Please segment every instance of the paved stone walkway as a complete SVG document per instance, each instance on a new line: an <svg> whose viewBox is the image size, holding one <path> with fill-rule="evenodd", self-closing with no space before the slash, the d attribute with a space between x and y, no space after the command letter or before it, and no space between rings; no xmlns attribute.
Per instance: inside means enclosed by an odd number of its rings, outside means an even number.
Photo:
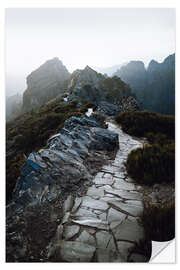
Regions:
<svg viewBox="0 0 180 270"><path fill-rule="evenodd" d="M64 203L64 217L62 222L58 227L55 241L49 248L49 257L53 254L54 250L58 251L59 255L63 261L72 262L89 262L93 261L100 262L118 262L137 261L142 262L147 260L144 256L136 253L131 254L130 250L138 241L144 238L144 230L137 221L143 210L142 195L137 190L132 180L127 176L124 164L130 151L141 146L141 142L134 139L130 136L122 132L121 128L112 123L108 122L108 129L119 134L119 149L115 158L110 165L104 166L100 172L95 177L92 185L82 197L77 197L74 201L70 195Z"/></svg>

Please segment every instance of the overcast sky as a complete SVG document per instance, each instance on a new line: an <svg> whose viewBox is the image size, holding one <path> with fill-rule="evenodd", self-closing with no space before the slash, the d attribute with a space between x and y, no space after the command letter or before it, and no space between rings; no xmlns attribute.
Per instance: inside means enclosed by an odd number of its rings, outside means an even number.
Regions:
<svg viewBox="0 0 180 270"><path fill-rule="evenodd" d="M26 76L32 71L38 67L47 60L57 56L66 66L70 72L78 68L83 68L87 65L92 66L105 67L111 66L132 60L142 60L147 65L150 60L154 59L161 62L167 56L175 52L175 9L108 9L75 9L16 9L6 9L6 73L14 75L21 75Z"/></svg>

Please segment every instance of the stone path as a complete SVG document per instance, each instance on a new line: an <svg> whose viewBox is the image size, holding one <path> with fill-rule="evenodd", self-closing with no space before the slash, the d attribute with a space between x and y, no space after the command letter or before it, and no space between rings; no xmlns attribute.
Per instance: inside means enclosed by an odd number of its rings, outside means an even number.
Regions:
<svg viewBox="0 0 180 270"><path fill-rule="evenodd" d="M62 222L58 227L55 239L48 248L48 256L50 257L56 249L62 261L73 262L89 262L93 261L100 262L118 262L137 261L142 262L147 260L143 255L135 253L131 253L130 250L138 241L144 239L144 230L137 221L143 210L142 195L137 190L132 180L127 176L124 164L130 151L142 145L141 142L134 139L130 136L122 132L122 130L114 124L109 122L108 129L119 134L119 149L115 158L110 165L104 166L100 172L95 177L92 185L82 197L77 197L74 201L70 195L64 203L64 217Z"/></svg>

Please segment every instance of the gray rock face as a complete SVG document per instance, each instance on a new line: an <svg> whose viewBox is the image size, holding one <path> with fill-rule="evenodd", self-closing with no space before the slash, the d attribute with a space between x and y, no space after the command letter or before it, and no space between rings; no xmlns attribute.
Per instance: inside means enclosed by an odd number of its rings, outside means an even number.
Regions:
<svg viewBox="0 0 180 270"><path fill-rule="evenodd" d="M105 115L112 116L116 115L122 112L123 110L122 106L113 104L109 102L105 101L101 101L98 105L98 111L105 114Z"/></svg>
<svg viewBox="0 0 180 270"><path fill-rule="evenodd" d="M102 74L98 73L94 70L88 66L87 66L82 70L77 70L73 72L71 76L69 85L67 86L71 89L77 89L78 87L82 87L86 85L90 85L98 88L99 87L99 83L104 77Z"/></svg>
<svg viewBox="0 0 180 270"><path fill-rule="evenodd" d="M70 74L66 68L58 58L54 58L50 60L49 60L42 65L37 69L30 74L27 78L27 88L23 96L23 106L26 111L35 107L38 107L45 103L54 98L58 95L64 92L64 83L70 76Z"/></svg>
<svg viewBox="0 0 180 270"><path fill-rule="evenodd" d="M123 66L113 74L119 76L122 80L130 85L132 89L133 93L135 93L139 101L141 102L144 109L160 113L167 114L175 114L175 53L165 58L163 62L159 63L153 60L151 60L146 70L143 62L139 61L131 61L126 65Z"/></svg>
<svg viewBox="0 0 180 270"><path fill-rule="evenodd" d="M88 165L84 159L93 156L94 151L111 151L118 147L118 135L108 130L101 128L101 124L93 117L80 117L82 118L72 117L65 122L65 128L68 132L67 135L60 133L50 138L48 142L48 149L43 149L36 153L31 153L22 168L22 173L20 178L17 183L14 195L18 200L22 206L28 205L30 203L36 204L37 203L42 203L46 201L51 201L56 200L62 188L72 188L81 181L89 181L91 177ZM69 211L72 206L72 197L69 196L64 205L64 212Z"/></svg>
<svg viewBox="0 0 180 270"><path fill-rule="evenodd" d="M109 116L113 116L125 110L138 110L139 106L136 98L132 95L130 87L119 78L118 77L108 78L99 73L87 66L84 70L77 70L71 75L70 82L68 86L70 94L68 97L68 101L71 101L75 99L81 104L82 101L93 103L98 105L98 111L104 114Z"/></svg>

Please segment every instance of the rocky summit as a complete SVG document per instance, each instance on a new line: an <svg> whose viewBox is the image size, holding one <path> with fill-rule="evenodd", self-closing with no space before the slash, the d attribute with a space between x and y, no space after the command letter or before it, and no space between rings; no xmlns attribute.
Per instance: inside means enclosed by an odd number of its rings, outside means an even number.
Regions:
<svg viewBox="0 0 180 270"><path fill-rule="evenodd" d="M68 78L69 78L70 74L67 69L63 64L58 58L54 58L52 59L47 61L37 69L30 74L27 78L27 88L24 92L23 97L23 106L24 110L30 110L30 109L39 107L43 104L54 98L58 95L64 92L65 82Z"/></svg>
<svg viewBox="0 0 180 270"><path fill-rule="evenodd" d="M60 96L65 93L68 97L66 98L68 102L72 102L73 100L77 100L80 106L85 102L89 102L93 103L97 105L104 104L100 102L108 102L111 107L115 109L114 113L123 111L123 104L126 103L126 99L130 96L135 100L138 105L135 95L132 94L130 87L119 78L115 77L110 78L99 73L87 66L82 70L76 70L70 75L66 68L58 58L54 58L48 61L30 74L27 78L27 86L28 86L23 95L23 111L27 111L40 106L51 101L58 96ZM102 110L108 114L108 110L106 110L107 106ZM137 108L132 107L132 111ZM138 107L139 110L139 104Z"/></svg>
<svg viewBox="0 0 180 270"><path fill-rule="evenodd" d="M77 70L71 75L70 82L68 86L69 95L67 100L70 101L77 100L80 105L84 102L88 102L96 104L99 108L98 110L103 112L104 114L112 116L125 110L128 108L128 110L136 110L141 108L136 98L132 93L130 87L119 78L117 77L106 77L92 69L88 66L83 70ZM135 101L129 102L130 99Z"/></svg>

